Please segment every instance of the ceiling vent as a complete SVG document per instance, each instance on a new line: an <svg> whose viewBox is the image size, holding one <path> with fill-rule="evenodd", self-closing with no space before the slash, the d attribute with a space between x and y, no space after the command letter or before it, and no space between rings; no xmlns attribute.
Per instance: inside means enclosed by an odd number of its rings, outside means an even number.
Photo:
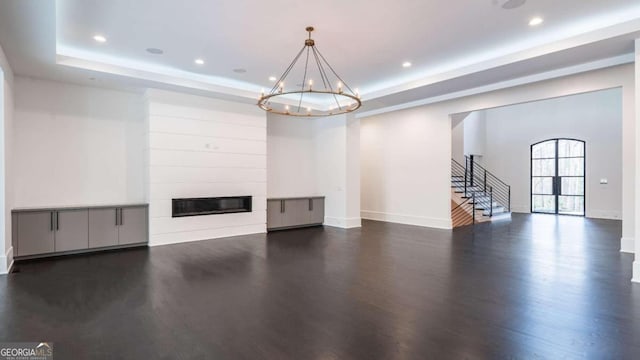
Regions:
<svg viewBox="0 0 640 360"><path fill-rule="evenodd" d="M510 10L518 8L522 6L526 3L526 0L498 0L497 3L504 9Z"/></svg>

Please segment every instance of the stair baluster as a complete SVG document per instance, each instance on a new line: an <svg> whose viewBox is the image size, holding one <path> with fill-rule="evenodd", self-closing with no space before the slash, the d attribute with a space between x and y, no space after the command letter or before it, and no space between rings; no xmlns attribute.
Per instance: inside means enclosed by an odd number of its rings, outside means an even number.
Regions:
<svg viewBox="0 0 640 360"><path fill-rule="evenodd" d="M455 218L456 223L460 224L460 220L464 215L465 209L474 223L483 221L476 217L476 211L482 211L484 217L491 218L499 214L511 212L511 187L505 183L476 162L473 156L465 156L465 164L463 165L452 159L452 187L455 193L461 193L463 202L456 206L452 211L452 218Z"/></svg>

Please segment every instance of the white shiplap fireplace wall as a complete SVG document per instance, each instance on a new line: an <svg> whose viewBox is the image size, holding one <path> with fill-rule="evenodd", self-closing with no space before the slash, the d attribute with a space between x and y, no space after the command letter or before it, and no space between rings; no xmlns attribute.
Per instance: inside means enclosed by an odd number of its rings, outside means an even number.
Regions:
<svg viewBox="0 0 640 360"><path fill-rule="evenodd" d="M150 90L146 93L148 130L148 198L150 206L149 232L151 246L266 232L266 197L267 177L266 115L255 106L191 95L155 90ZM226 214L171 218L171 199L179 198L236 196L253 195L253 212L247 213Z"/></svg>

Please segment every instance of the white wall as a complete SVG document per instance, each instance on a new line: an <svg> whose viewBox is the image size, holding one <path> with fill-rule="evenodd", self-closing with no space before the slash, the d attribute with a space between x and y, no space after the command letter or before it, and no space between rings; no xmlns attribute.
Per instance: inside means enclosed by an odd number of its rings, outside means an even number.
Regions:
<svg viewBox="0 0 640 360"><path fill-rule="evenodd" d="M147 93L149 144L148 182L150 210L150 246L256 233L266 232L267 154L266 131L266 114L254 105L242 104L202 97L150 89ZM171 218L171 200L176 198L236 196L253 195L253 208L251 213L243 213Z"/></svg>
<svg viewBox="0 0 640 360"><path fill-rule="evenodd" d="M369 117L361 119L362 135L361 143L362 161L362 218L372 218L371 214L377 214L376 218L384 218L391 221L450 229L450 202L451 114L466 112L622 86L623 96L623 164L628 165L623 168L623 237L633 237L633 213L635 158L635 127L633 65L625 65L511 88Z"/></svg>
<svg viewBox="0 0 640 360"><path fill-rule="evenodd" d="M464 120L463 124L464 134L464 154L468 156L474 155L475 156L481 157L485 155L486 139L486 117L484 112L480 111L475 111L470 113ZM482 161L480 157L478 160Z"/></svg>
<svg viewBox="0 0 640 360"><path fill-rule="evenodd" d="M267 132L268 136L267 147L267 165L268 173L267 188L268 196L272 198L320 195L318 188L318 177L316 145L316 119L291 117L274 114L267 114Z"/></svg>
<svg viewBox="0 0 640 360"><path fill-rule="evenodd" d="M486 150L484 161L486 168L511 186L512 208L514 212L530 213L530 146L535 143L554 138L573 138L586 141L586 216L596 218L621 219L622 215L622 90L617 88L607 90L503 107L480 111L486 118ZM607 185L598 184L601 178L609 179Z"/></svg>
<svg viewBox="0 0 640 360"><path fill-rule="evenodd" d="M456 160L458 163L463 164L465 163L464 150L464 120L470 113L463 113L461 114L455 114L451 115L452 133L452 145L451 149L452 153L452 159Z"/></svg>
<svg viewBox="0 0 640 360"><path fill-rule="evenodd" d="M420 107L361 119L361 190L362 218L441 228L451 228L451 223L449 214L450 200L451 126L448 113L442 114L443 118L438 118L438 114L431 114L428 108Z"/></svg>
<svg viewBox="0 0 640 360"><path fill-rule="evenodd" d="M130 203L144 201L144 142L145 137L143 103L142 95L55 82L16 77L15 86L14 157L15 207L26 207Z"/></svg>

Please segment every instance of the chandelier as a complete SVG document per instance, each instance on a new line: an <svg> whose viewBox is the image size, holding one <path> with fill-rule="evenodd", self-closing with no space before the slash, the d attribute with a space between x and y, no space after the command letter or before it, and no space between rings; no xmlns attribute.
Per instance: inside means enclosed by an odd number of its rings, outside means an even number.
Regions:
<svg viewBox="0 0 640 360"><path fill-rule="evenodd" d="M305 41L304 45L287 68L266 95L263 89L257 105L267 112L289 116L312 117L329 116L353 112L362 106L358 90L352 90L334 70L317 48L311 34L313 27L306 27L309 37ZM302 82L290 84L292 78L301 79Z"/></svg>

